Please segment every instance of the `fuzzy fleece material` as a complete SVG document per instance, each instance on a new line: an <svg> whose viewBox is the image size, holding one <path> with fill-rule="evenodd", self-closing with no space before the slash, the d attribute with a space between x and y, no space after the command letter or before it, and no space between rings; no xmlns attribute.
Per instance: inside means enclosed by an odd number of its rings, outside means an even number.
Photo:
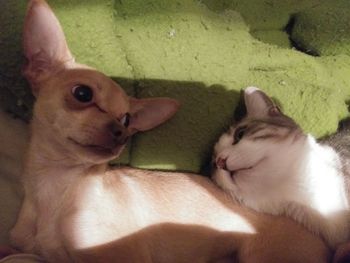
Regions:
<svg viewBox="0 0 350 263"><path fill-rule="evenodd" d="M48 0L64 29L69 46L78 61L94 67L116 80L132 95L139 97L168 96L178 99L182 105L181 110L172 120L158 128L135 137L128 149L119 161L139 168L192 171L197 173L209 162L213 144L221 133L230 123L239 98L239 91L246 86L258 86L274 98L282 107L284 111L298 122L304 130L320 138L335 131L340 120L348 116L347 102L350 98L350 0L329 1L323 0L265 0L176 0L137 0L125 1L103 0ZM26 0L2 1L0 13L0 105L24 118L29 118L33 100L26 82L19 76L23 57L21 51L21 33Z"/></svg>

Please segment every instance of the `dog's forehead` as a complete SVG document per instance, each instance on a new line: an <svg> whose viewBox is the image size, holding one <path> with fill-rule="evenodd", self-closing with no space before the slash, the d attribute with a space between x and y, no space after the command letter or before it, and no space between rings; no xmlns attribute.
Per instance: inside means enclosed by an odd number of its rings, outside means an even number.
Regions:
<svg viewBox="0 0 350 263"><path fill-rule="evenodd" d="M97 90L100 94L107 94L110 96L124 96L125 94L124 90L115 82L110 78L102 73L98 71L91 69L77 68L79 69L70 69L59 72L54 78L55 84L63 85L68 87L72 87L78 85L85 85Z"/></svg>
<svg viewBox="0 0 350 263"><path fill-rule="evenodd" d="M60 72L57 76L60 82L68 83L75 84L83 84L89 86L98 88L102 92L108 92L109 90L113 90L119 93L124 93L123 89L115 82L110 78L102 73L98 71L91 69L77 68L79 69L71 69Z"/></svg>
<svg viewBox="0 0 350 263"><path fill-rule="evenodd" d="M78 85L83 85L91 87L94 93L94 100L97 105L104 110L113 114L120 115L125 113L129 111L129 98L121 87L115 82L113 80L102 73L92 69L79 68L75 69L70 69L59 72L53 77L51 79L48 84L50 88L47 93L50 94L56 88L56 93L63 89L65 91L61 94L64 96L67 96L63 94L71 94L71 90Z"/></svg>

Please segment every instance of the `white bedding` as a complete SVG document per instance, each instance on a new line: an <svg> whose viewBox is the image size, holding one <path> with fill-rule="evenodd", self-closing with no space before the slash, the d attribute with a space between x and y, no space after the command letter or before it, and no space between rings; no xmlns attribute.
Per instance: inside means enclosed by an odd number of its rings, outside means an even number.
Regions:
<svg viewBox="0 0 350 263"><path fill-rule="evenodd" d="M1 260L0 259L0 263L35 263L44 262L41 258L35 255L29 254L15 254L17 255L12 255L5 258Z"/></svg>
<svg viewBox="0 0 350 263"><path fill-rule="evenodd" d="M19 184L19 178L21 170L21 165L28 137L27 125L22 121L18 119L14 119L9 115L1 111L0 112L0 212L0 244L8 244L8 235L9 229L14 225L21 201L21 188Z"/></svg>
<svg viewBox="0 0 350 263"><path fill-rule="evenodd" d="M9 245L9 238L8 234L15 222L17 214L19 210L22 198L22 192L20 184L20 177L21 167L28 137L28 133L27 124L18 119L14 119L9 115L0 110L0 245ZM23 263L42 262L38 256L26 254L19 254L15 255L12 255L0 260L0 263Z"/></svg>

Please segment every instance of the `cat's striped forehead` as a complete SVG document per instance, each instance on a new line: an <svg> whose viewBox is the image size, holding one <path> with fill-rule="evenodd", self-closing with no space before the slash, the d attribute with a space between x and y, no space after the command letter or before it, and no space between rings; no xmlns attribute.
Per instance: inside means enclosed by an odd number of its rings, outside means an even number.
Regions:
<svg viewBox="0 0 350 263"><path fill-rule="evenodd" d="M294 120L284 115L280 115L282 116L277 117L261 119L255 119L245 118L239 122L231 126L229 133L234 134L237 130L244 129L244 138L254 140L271 139L281 139L285 138L292 133L296 131L301 131L301 130Z"/></svg>

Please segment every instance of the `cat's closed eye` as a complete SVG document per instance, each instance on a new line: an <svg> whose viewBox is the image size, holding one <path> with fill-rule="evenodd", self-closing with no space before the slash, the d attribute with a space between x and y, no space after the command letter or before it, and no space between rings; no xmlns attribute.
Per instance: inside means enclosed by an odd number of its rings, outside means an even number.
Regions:
<svg viewBox="0 0 350 263"><path fill-rule="evenodd" d="M233 144L237 144L244 136L245 134L246 126L242 126L244 127L239 127L235 130L234 135L234 139Z"/></svg>

